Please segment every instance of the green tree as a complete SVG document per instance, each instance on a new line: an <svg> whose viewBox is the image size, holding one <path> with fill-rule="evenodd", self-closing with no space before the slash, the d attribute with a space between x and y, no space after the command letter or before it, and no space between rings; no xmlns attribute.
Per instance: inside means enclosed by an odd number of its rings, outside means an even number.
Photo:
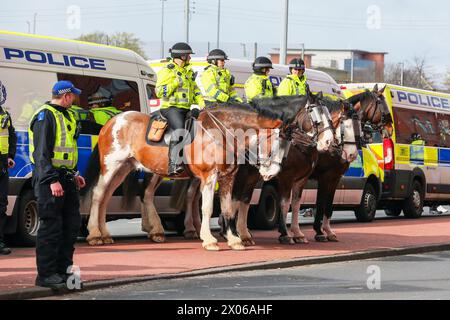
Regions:
<svg viewBox="0 0 450 320"><path fill-rule="evenodd" d="M77 40L96 43L108 45L129 49L137 53L145 59L147 58L142 47L144 43L132 33L124 32L117 32L111 35L105 34L107 33L97 31L89 34L82 35L75 40Z"/></svg>

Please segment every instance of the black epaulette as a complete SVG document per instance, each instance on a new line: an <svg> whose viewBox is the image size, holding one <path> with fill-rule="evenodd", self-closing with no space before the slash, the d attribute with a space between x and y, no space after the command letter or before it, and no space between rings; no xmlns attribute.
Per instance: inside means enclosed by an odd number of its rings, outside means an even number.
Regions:
<svg viewBox="0 0 450 320"><path fill-rule="evenodd" d="M171 63L167 65L167 68L170 69L174 69L175 67L176 66L172 63Z"/></svg>
<svg viewBox="0 0 450 320"><path fill-rule="evenodd" d="M208 65L208 66L204 68L204 71L208 70L211 66L212 65Z"/></svg>

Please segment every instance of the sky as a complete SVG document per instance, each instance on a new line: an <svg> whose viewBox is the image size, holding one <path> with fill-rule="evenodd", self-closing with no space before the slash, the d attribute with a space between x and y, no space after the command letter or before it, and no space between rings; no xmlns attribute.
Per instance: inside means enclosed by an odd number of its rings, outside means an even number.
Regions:
<svg viewBox="0 0 450 320"><path fill-rule="evenodd" d="M298 48L302 42L306 48L349 49L388 52L386 63L411 62L415 56L425 56L432 73L443 75L450 67L450 1L438 0L360 0L356 1L344 0L289 0L289 13L288 46ZM22 32L33 32L33 19L36 12L36 33L67 38L72 38L95 31L110 33L121 31L133 33L143 41L147 57L160 58L161 18L161 0L110 0L106 1L92 0L61 0L57 1L43 0L18 0L12 1L0 0L0 29ZM220 45L228 51L230 56L243 56L244 52L251 58L252 43L258 42L258 54L271 48L279 47L282 27L282 0L221 0ZM205 54L210 41L210 49L216 47L217 31L217 14L218 0L191 0L190 29L189 41L197 54ZM165 0L164 5L164 36L166 55L169 46L175 42L185 40L184 8L185 0Z"/></svg>

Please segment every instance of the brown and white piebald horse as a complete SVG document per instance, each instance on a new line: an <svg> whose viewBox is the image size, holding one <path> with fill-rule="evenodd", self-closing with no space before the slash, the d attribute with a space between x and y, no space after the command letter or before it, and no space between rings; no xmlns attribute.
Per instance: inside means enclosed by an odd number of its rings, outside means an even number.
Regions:
<svg viewBox="0 0 450 320"><path fill-rule="evenodd" d="M253 154L261 176L267 180L279 173L281 160L286 147L279 141L280 130L276 130L291 122L297 113L306 103L305 99L300 98L275 108L271 104L240 105L222 105L206 108L201 112L194 129L196 134L193 140L182 148L187 170L176 178L183 179L193 176L199 178L202 197L202 213L203 217L200 234L205 250L218 250L217 239L211 234L209 223L213 208L214 189L217 181L219 182L222 213L231 217L231 191L237 167L238 150L242 147L246 150L245 154ZM168 164L167 147L148 145L145 136L150 116L142 113L131 111L118 115L109 121L101 130L97 147L100 167L98 180L92 192L92 198L88 228L89 233L87 240L91 246L114 243L106 226L106 206L115 190L132 170L141 169L154 173L161 177L167 177ZM150 232L154 235L163 235L164 229L157 229L161 224L156 212L152 196L156 188L155 184L150 183L145 192L143 203L143 209L149 218L149 223L152 227ZM228 245L233 249L240 250L244 248L236 232L228 228ZM243 139L237 142L232 130L240 130L250 134L245 134Z"/></svg>

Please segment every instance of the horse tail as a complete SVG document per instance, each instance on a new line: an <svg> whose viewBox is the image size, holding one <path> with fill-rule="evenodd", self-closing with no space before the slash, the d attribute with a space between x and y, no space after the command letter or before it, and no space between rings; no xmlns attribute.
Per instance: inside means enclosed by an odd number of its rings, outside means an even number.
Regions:
<svg viewBox="0 0 450 320"><path fill-rule="evenodd" d="M89 193L93 188L96 184L100 175L100 156L99 152L98 143L93 150L89 159L89 160L86 173L84 177L86 182L86 186L82 189L80 190L80 194L83 196Z"/></svg>

